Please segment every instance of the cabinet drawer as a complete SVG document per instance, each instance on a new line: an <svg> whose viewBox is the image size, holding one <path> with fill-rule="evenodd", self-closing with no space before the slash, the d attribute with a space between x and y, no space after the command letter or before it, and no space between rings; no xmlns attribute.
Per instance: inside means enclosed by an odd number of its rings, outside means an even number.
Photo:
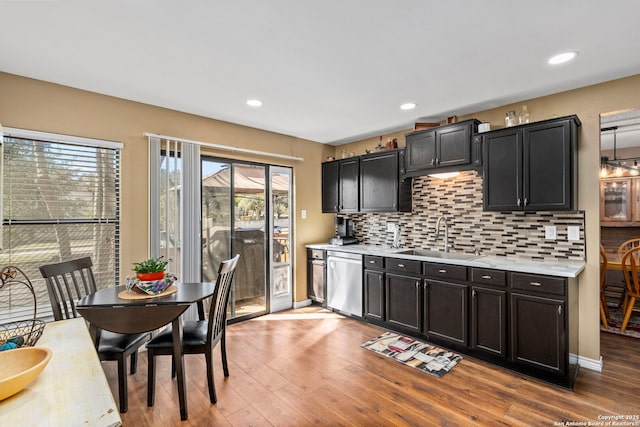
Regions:
<svg viewBox="0 0 640 427"><path fill-rule="evenodd" d="M538 275L516 273L512 273L511 280L511 287L514 289L518 289L556 295L565 295L565 280L561 278Z"/></svg>
<svg viewBox="0 0 640 427"><path fill-rule="evenodd" d="M471 282L499 286L505 286L506 282L506 272L499 270L476 268L471 268Z"/></svg>
<svg viewBox="0 0 640 427"><path fill-rule="evenodd" d="M424 274L430 277L451 279L456 280L467 281L467 268L463 266L445 264L425 263L424 266Z"/></svg>
<svg viewBox="0 0 640 427"><path fill-rule="evenodd" d="M384 257L376 256L365 255L364 258L363 265L365 269L383 269L384 267Z"/></svg>
<svg viewBox="0 0 640 427"><path fill-rule="evenodd" d="M401 272L412 273L417 274L421 274L421 262L414 260L409 260L393 258L386 258L385 261L387 270L391 270Z"/></svg>
<svg viewBox="0 0 640 427"><path fill-rule="evenodd" d="M307 251L307 255L308 259L318 259L325 260L326 256L326 251L318 249L308 249Z"/></svg>

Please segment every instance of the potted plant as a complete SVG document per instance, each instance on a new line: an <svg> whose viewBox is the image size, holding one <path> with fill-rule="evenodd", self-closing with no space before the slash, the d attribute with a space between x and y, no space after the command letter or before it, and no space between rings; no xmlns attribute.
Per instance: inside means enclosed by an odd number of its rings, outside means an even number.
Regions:
<svg viewBox="0 0 640 427"><path fill-rule="evenodd" d="M136 277L141 281L153 281L162 280L165 275L165 270L170 260L164 260L162 255L161 257L152 258L139 262L133 264L133 271L136 273Z"/></svg>

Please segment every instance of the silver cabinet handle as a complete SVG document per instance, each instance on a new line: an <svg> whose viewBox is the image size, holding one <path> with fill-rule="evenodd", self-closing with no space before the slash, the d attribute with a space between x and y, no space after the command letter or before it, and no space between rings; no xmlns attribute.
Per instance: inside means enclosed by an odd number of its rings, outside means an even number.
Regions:
<svg viewBox="0 0 640 427"><path fill-rule="evenodd" d="M472 297L475 298L476 298L476 295L477 293L475 289L472 291Z"/></svg>
<svg viewBox="0 0 640 427"><path fill-rule="evenodd" d="M519 198L517 198L517 206L520 207L522 202L521 203L521 199Z"/></svg>
<svg viewBox="0 0 640 427"><path fill-rule="evenodd" d="M530 285L538 287L542 286L542 284L538 282L530 282Z"/></svg>
<svg viewBox="0 0 640 427"><path fill-rule="evenodd" d="M420 285L419 281L418 281L414 284L416 285L416 289L418 289Z"/></svg>
<svg viewBox="0 0 640 427"><path fill-rule="evenodd" d="M558 315L562 315L562 306L560 305L558 305Z"/></svg>
<svg viewBox="0 0 640 427"><path fill-rule="evenodd" d="M489 280L492 279L492 276L488 275L484 275L480 277L483 279Z"/></svg>
<svg viewBox="0 0 640 427"><path fill-rule="evenodd" d="M403 268L406 266L403 264L398 264L398 267Z"/></svg>
<svg viewBox="0 0 640 427"><path fill-rule="evenodd" d="M369 260L370 265L371 264L375 264L375 261L373 260Z"/></svg>
<svg viewBox="0 0 640 427"><path fill-rule="evenodd" d="M442 274L448 273L447 272L447 270L445 269L439 269L438 272Z"/></svg>

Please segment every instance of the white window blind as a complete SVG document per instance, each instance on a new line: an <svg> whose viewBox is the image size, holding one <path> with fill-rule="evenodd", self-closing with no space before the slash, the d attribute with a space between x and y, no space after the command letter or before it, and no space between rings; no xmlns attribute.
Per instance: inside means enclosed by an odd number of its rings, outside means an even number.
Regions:
<svg viewBox="0 0 640 427"><path fill-rule="evenodd" d="M90 256L93 262L98 288L115 286L119 281L119 218L120 156L118 146L111 142L102 147L93 140L84 146L80 137L66 137L73 143L64 143L65 135L55 135L47 140L42 135L49 136L53 134L33 133L30 139L28 132L9 132L5 129L3 149L4 153L3 194L3 247L0 251L0 266L15 265L24 271L35 287L39 318L47 318L52 314L45 284L38 269L41 265ZM33 305L32 297L22 290L0 289L0 322L25 319L32 315Z"/></svg>

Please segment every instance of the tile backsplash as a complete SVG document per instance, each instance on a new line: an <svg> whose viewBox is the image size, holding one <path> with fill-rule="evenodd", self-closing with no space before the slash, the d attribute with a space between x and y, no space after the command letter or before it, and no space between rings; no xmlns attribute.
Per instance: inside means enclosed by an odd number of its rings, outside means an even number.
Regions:
<svg viewBox="0 0 640 427"><path fill-rule="evenodd" d="M354 233L361 243L375 245L392 245L393 233L387 231L386 223L396 223L400 225L400 243L402 247L444 250L443 231L435 238L435 227L438 217L443 216L447 219L450 250L456 252L472 252L479 250L482 255L515 256L526 259L545 260L564 259L585 260L584 211L496 212L482 212L482 178L477 171L467 171L454 178L440 179L426 176L413 179L413 211L409 213L377 213L338 215L353 220ZM567 241L567 226L579 226L579 240ZM556 226L557 240L545 240L545 226Z"/></svg>

